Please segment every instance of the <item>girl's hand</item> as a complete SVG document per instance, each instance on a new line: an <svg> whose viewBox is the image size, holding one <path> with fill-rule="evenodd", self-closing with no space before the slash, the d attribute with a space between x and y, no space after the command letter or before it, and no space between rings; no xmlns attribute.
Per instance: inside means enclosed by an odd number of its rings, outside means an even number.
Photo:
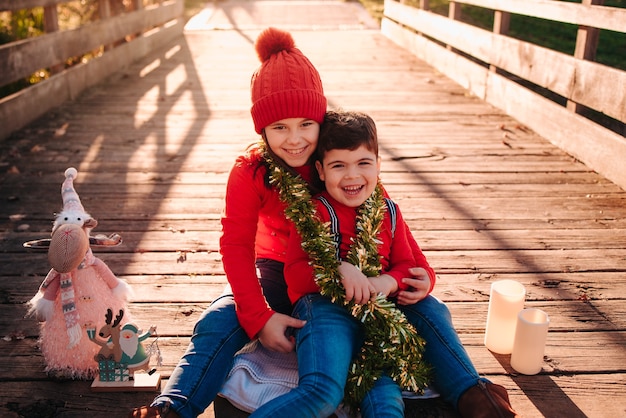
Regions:
<svg viewBox="0 0 626 418"><path fill-rule="evenodd" d="M345 297L347 301L352 301L357 304L361 305L366 303L376 294L376 290L365 275L352 264L342 261L339 266L339 272L342 278L342 283L344 287L346 295Z"/></svg>
<svg viewBox="0 0 626 418"><path fill-rule="evenodd" d="M409 273L414 276L410 278L403 278L402 282L408 285L409 289L398 292L397 299L397 303L400 305L410 305L418 302L426 297L430 289L431 281L426 270L422 268L417 267L409 269Z"/></svg>
<svg viewBox="0 0 626 418"><path fill-rule="evenodd" d="M293 336L289 337L287 335L288 328L301 328L305 325L306 321L299 320L290 316L278 313L274 313L266 323L258 334L258 338L263 346L273 351L287 353L293 351L295 348L295 339Z"/></svg>

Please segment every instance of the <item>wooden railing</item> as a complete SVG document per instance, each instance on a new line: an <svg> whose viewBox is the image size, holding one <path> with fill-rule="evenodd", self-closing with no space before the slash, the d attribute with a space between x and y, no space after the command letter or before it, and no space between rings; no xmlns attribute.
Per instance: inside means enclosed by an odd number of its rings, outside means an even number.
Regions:
<svg viewBox="0 0 626 418"><path fill-rule="evenodd" d="M0 86L5 86L18 80L23 79L42 69L47 69L51 75L46 79L0 100L0 140L68 100L76 98L85 89L98 83L172 39L183 34L183 24L184 0L154 1L133 0L129 9L119 10L120 0L98 0L99 19L73 29L59 31L58 5L70 2L66 0L0 0L0 12L7 11L13 12L43 6L45 31L43 35L0 45ZM85 62L65 68L68 59L89 53L95 50L101 51L96 57Z"/></svg>
<svg viewBox="0 0 626 418"><path fill-rule="evenodd" d="M626 9L597 5L604 0L582 0L582 4L550 0L459 0L450 2L448 17L429 11L428 0L408 1L385 0L384 16L380 29L388 37L466 88L473 94L502 110L626 190L626 71L593 62L598 41L598 31L602 29L626 34ZM577 25L578 29L575 52L570 55L507 36L511 15L520 15ZM486 30L461 21L461 4L476 6L493 11L493 30ZM602 115L602 122L592 115Z"/></svg>

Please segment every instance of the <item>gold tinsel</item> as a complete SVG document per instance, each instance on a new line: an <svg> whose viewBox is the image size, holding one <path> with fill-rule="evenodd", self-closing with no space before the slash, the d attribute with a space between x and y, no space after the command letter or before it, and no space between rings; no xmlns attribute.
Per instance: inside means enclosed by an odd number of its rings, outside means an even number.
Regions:
<svg viewBox="0 0 626 418"><path fill-rule="evenodd" d="M336 248L330 232L329 224L320 222L307 185L302 178L289 172L276 164L266 151L265 144L260 145L269 168L270 184L277 188L281 199L287 206L285 210L286 217L294 223L302 239L302 247L308 253L321 294L346 307L352 315L363 323L365 331L365 342L360 352L351 365L345 391L344 403L355 411L360 402L382 374L386 373L403 389L422 393L429 380L431 368L422 360L425 342L394 303L381 294L366 304L360 305L345 300L345 293L338 270L339 261L335 257ZM379 183L374 193L360 206L356 224L356 237L345 260L356 266L368 277L380 275L380 262L377 239L386 209L382 188Z"/></svg>

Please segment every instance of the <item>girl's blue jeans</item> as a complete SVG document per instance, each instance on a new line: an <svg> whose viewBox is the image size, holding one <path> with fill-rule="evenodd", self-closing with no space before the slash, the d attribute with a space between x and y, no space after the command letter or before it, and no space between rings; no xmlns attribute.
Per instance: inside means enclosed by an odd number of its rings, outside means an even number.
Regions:
<svg viewBox="0 0 626 418"><path fill-rule="evenodd" d="M169 402L173 410L182 418L197 417L210 405L222 386L232 366L234 354L250 341L246 334L240 326L236 315L233 295L225 293L213 302L202 315L196 324L187 350L174 370L163 391L153 402L152 406L161 406ZM427 341L425 356L434 371L433 386L450 404L456 407L460 395L481 380L459 339L453 326L448 308L440 301L431 295L416 304L408 306L397 305ZM258 264L261 279L270 277L270 281L280 283L282 276L282 264L277 262L267 262Z"/></svg>
<svg viewBox="0 0 626 418"><path fill-rule="evenodd" d="M189 346L174 370L162 393L154 399L152 406L164 406L167 402L181 418L194 418L203 413L217 395L232 367L235 353L251 341L237 320L234 298L228 285L223 294L212 303L203 313L195 325ZM256 263L259 276L266 298L275 311L287 314L291 314L291 306L288 298L283 275L284 264L270 259L259 259Z"/></svg>
<svg viewBox="0 0 626 418"><path fill-rule="evenodd" d="M167 402L171 404L170 408L176 412L181 418L194 418L200 415L210 405L222 386L232 366L235 353L250 341L246 333L240 326L236 315L234 299L231 294L223 294L206 309L196 324L188 348L174 370L163 391L153 402L151 406L164 406Z"/></svg>
<svg viewBox="0 0 626 418"><path fill-rule="evenodd" d="M348 372L354 355L358 353L363 341L363 328L360 322L351 315L346 308L333 303L327 298L318 294L310 294L299 299L294 306L293 316L306 321L305 327L295 330L299 379L298 386L287 393L270 401L251 414L251 418L266 417L270 418L292 417L297 410L298 417L307 418L327 417L332 414L342 401ZM388 377L379 380L366 399L361 412L364 418L385 417L403 418L404 408L400 388Z"/></svg>

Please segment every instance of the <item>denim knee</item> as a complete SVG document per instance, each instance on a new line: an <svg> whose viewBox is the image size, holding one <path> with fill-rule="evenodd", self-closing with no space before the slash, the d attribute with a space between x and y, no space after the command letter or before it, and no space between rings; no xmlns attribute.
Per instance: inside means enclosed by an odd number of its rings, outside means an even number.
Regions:
<svg viewBox="0 0 626 418"><path fill-rule="evenodd" d="M361 404L361 414L362 418L404 418L404 402L402 398L402 393L400 388L388 375L383 375L376 381L375 385L366 395Z"/></svg>

